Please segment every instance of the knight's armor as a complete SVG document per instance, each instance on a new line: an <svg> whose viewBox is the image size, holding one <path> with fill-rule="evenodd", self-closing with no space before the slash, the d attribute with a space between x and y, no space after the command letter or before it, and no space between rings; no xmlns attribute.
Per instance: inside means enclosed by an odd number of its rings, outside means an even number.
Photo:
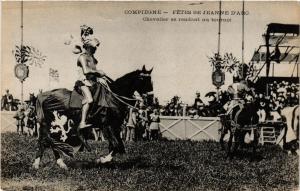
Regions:
<svg viewBox="0 0 300 191"><path fill-rule="evenodd" d="M95 71L97 70L96 66L98 62L93 56L88 55L84 53L80 55L83 56L84 56L86 60L85 66L83 66L82 67L82 63L78 61L77 64L80 68L78 72L79 74L79 80L83 82L83 84L90 87L95 81L96 83L97 77ZM85 68L85 74L83 71L83 67Z"/></svg>
<svg viewBox="0 0 300 191"><path fill-rule="evenodd" d="M228 92L231 94L232 98L228 107L228 109L226 113L227 115L231 113L232 109L238 105L239 105L241 109L245 103L244 99L246 95L246 93L250 91L250 90L246 84L241 82L236 82L234 83L228 87Z"/></svg>

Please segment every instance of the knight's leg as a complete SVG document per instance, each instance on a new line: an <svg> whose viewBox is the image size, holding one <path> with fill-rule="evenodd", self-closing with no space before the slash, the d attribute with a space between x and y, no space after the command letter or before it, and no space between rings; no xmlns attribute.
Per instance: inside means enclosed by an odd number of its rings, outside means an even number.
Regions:
<svg viewBox="0 0 300 191"><path fill-rule="evenodd" d="M88 111L89 109L90 103L94 102L93 101L93 99L90 91L88 87L86 86L81 86L81 89L83 93L84 98L83 103L82 110L82 114L81 121L79 125L79 129L85 128L91 126L90 124L86 124L86 120Z"/></svg>

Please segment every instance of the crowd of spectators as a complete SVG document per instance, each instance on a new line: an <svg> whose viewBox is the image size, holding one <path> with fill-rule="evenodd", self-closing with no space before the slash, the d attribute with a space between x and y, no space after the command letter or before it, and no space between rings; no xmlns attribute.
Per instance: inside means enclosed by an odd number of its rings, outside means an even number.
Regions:
<svg viewBox="0 0 300 191"><path fill-rule="evenodd" d="M299 104L299 84L296 84L283 81L279 83L278 84L275 80L274 82L268 85L268 90L267 94L260 93L256 94L256 103L259 109L259 113L261 122L263 122L267 120L275 120L280 117L279 115L284 107L290 106L291 107Z"/></svg>
<svg viewBox="0 0 300 191"><path fill-rule="evenodd" d="M175 96L164 106L160 106L160 114L166 116L187 116L195 118L200 117L214 117L220 114L225 112L224 106L230 99L230 94L226 91L220 91L218 95L216 92L209 92L204 96L209 98L209 100L206 104L202 101L200 93L196 92L194 103L192 105L188 105L181 102L179 97ZM278 83L275 81L268 85L268 92L264 94L262 93L255 93L255 101L260 111L261 120L272 120L275 116L274 117L275 110L278 114L277 117L278 117L282 108L289 106L293 106L299 104L299 84L291 83L283 81Z"/></svg>
<svg viewBox="0 0 300 191"><path fill-rule="evenodd" d="M186 104L182 102L178 96L174 96L165 106L161 106L160 110L160 114L166 116L187 116L195 118L200 117L213 117L217 116L224 111L223 105L229 100L229 96L227 92L225 91L220 91L218 96L216 92L211 92L207 93L205 97L208 97L208 101L205 105L204 101L202 101L201 96L199 92L196 92L194 103L191 105Z"/></svg>
<svg viewBox="0 0 300 191"><path fill-rule="evenodd" d="M157 97L153 102L149 102L149 99L144 99L140 101L137 101L135 107L129 107L129 111L127 116L124 122L121 135L123 139L124 140L130 142L134 141L151 140L158 140L160 136L159 124L160 120L160 116L157 102Z"/></svg>
<svg viewBox="0 0 300 191"><path fill-rule="evenodd" d="M35 97L34 94L29 94L30 99L28 100L23 103L21 103L19 99L14 99L13 95L8 91L10 90L6 90L6 94L2 96L1 103L1 111L13 111L15 112L13 116L13 117L16 121L15 122L17 129L17 133L20 134L33 135L37 136L37 125L35 108L34 103L30 100L31 98Z"/></svg>

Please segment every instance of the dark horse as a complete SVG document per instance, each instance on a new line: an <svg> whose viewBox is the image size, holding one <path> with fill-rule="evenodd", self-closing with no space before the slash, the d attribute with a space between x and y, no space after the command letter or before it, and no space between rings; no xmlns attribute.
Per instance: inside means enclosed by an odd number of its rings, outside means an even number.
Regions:
<svg viewBox="0 0 300 191"><path fill-rule="evenodd" d="M229 132L229 138L227 146L227 157L232 158L239 146L241 146L246 142L244 142L246 134L248 133L252 135L252 138L250 142L253 149L253 155L255 154L258 143L259 134L258 131L258 127L259 117L257 113L257 106L252 102L241 104L236 105L228 115L220 115L222 127L221 132L220 142L222 149L225 149L224 143L224 139L225 135ZM235 141L233 151L232 149L233 137Z"/></svg>
<svg viewBox="0 0 300 191"><path fill-rule="evenodd" d="M54 153L58 165L62 168L68 169L61 157L64 155L73 157L75 152L83 145L90 150L85 137L86 132L91 131L91 128L82 129L79 132L77 128L81 117L81 108L76 106L81 104L81 100L76 99L81 95L74 91L70 91L66 89L58 89L42 93L37 96L37 101L36 105L37 113L37 118L40 125L38 145L38 149L33 167L39 169L40 160L46 147L51 147ZM97 161L103 163L111 161L113 156L125 153L125 148L120 135L122 124L126 115L128 105L134 105L135 99L126 99L133 96L135 91L142 94L152 91L153 89L151 78L152 69L147 71L144 65L142 70L137 70L127 74L113 82L109 83L109 88L102 84L96 84L92 91L94 100L89 111L88 123L92 124L94 128L102 128L103 133L109 144L109 154L104 157L100 157Z"/></svg>

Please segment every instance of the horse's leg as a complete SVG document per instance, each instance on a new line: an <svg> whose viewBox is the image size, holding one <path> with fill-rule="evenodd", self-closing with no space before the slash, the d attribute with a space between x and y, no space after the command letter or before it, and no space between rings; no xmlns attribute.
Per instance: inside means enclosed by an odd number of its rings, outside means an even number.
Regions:
<svg viewBox="0 0 300 191"><path fill-rule="evenodd" d="M38 140L38 147L35 160L33 164L33 168L38 169L40 164L41 159L45 150L45 146L43 140Z"/></svg>
<svg viewBox="0 0 300 191"><path fill-rule="evenodd" d="M107 139L109 143L109 154L103 157L101 157L95 162L100 163L106 163L112 161L113 157L118 153L123 154L125 153L125 148L122 140L120 136L119 126L116 125L122 125L117 123L115 124L109 125L105 125L103 129L103 132L105 136L105 139Z"/></svg>
<svg viewBox="0 0 300 191"><path fill-rule="evenodd" d="M33 136L38 136L38 131L37 124L36 120L33 121L34 131Z"/></svg>
<svg viewBox="0 0 300 191"><path fill-rule="evenodd" d="M45 122L42 122L40 125L40 129L39 136L40 134L38 141L38 146L35 160L33 164L33 166L36 170L37 169L39 168L40 161L42 157L45 150L45 147L47 140L48 133L46 127L47 129L47 126Z"/></svg>
<svg viewBox="0 0 300 191"><path fill-rule="evenodd" d="M227 157L233 158L232 157L231 148L233 140L233 133L231 130L229 131L230 135L228 142L227 151Z"/></svg>
<svg viewBox="0 0 300 191"><path fill-rule="evenodd" d="M68 168L66 164L65 164L58 151L57 151L52 148L56 161L56 162L60 168L67 170L68 170Z"/></svg>
<svg viewBox="0 0 300 191"><path fill-rule="evenodd" d="M253 151L252 158L254 159L256 156L256 150L258 143L259 136L258 133L258 129L256 129L258 128L254 129L254 139L252 147L253 145Z"/></svg>
<svg viewBox="0 0 300 191"><path fill-rule="evenodd" d="M233 156L235 154L242 141L243 137L240 131L237 129L234 134L235 142L232 154Z"/></svg>
<svg viewBox="0 0 300 191"><path fill-rule="evenodd" d="M78 127L77 130L77 134L79 139L84 146L88 151L89 152L91 152L91 148L85 139L80 129Z"/></svg>
<svg viewBox="0 0 300 191"><path fill-rule="evenodd" d="M95 141L98 141L99 138L97 132L95 128L92 128L92 132L94 136Z"/></svg>
<svg viewBox="0 0 300 191"><path fill-rule="evenodd" d="M224 138L226 134L224 127L223 128L222 126L220 139L219 142L220 140L221 150L225 150L224 142Z"/></svg>

